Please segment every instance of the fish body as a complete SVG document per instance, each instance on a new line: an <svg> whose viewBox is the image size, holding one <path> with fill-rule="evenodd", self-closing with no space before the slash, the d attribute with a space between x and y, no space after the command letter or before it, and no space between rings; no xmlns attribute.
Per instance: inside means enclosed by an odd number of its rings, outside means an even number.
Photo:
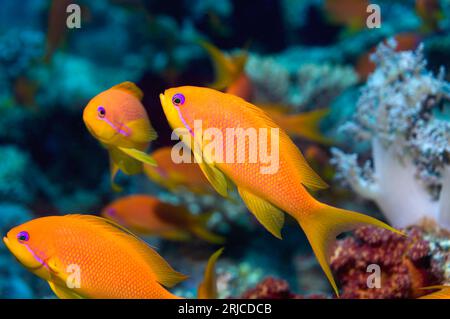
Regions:
<svg viewBox="0 0 450 319"><path fill-rule="evenodd" d="M44 217L35 219L11 229L3 240L10 251L27 269L48 282L51 288L59 298L106 298L110 299L123 298L178 298L164 287L171 287L187 277L172 269L168 263L155 251L144 242L128 231L113 223L103 218L89 215L68 215ZM74 275L78 275L78 282L71 281ZM76 284L70 288L69 282Z"/></svg>
<svg viewBox="0 0 450 319"><path fill-rule="evenodd" d="M310 195L306 188L314 190L326 188L327 184L311 169L299 150L284 131L261 109L236 96L207 88L186 86L166 90L160 97L166 117L173 129L182 128L192 136L193 140L185 142L192 149L203 172L213 186L220 194L227 196L229 189L235 185L247 207L264 227L276 237L281 238L281 229L284 223L284 211L295 218L305 232L321 265L337 294L339 294L328 263L328 250L333 238L343 231L351 229L361 224L370 224L396 231L388 225L368 216L332 207L319 202ZM255 162L247 160L242 162L234 161L215 161L203 152L205 145L201 135L196 137L195 120L201 120L203 132L209 129L220 131L225 137L227 128L256 129L264 129L271 134L267 139L267 150L278 146L278 169L266 172L267 164L259 160ZM234 159L239 152L249 153L249 139L245 140L244 146L238 148L228 139L222 145L224 154L232 148ZM277 129L279 135L273 143L272 135L276 134L272 128ZM182 138L189 138L183 134Z"/></svg>
<svg viewBox="0 0 450 319"><path fill-rule="evenodd" d="M348 33L353 33L358 31L366 27L366 19L368 15L367 9L369 2L365 0L326 0L324 3L324 9L327 16L330 22L341 25L346 25Z"/></svg>
<svg viewBox="0 0 450 319"><path fill-rule="evenodd" d="M214 192L213 188L211 186L196 163L187 163L183 162L179 163L174 162L172 158L172 147L162 147L152 153L151 155L156 162L157 166L144 164L144 172L149 179L171 191L182 191L184 188L196 194L210 194Z"/></svg>
<svg viewBox="0 0 450 319"><path fill-rule="evenodd" d="M144 235L156 235L167 239L176 240L184 240L189 239L193 235L210 242L215 243L223 243L223 238L210 232L206 227L205 223L208 220L209 214L197 216L193 216L185 207L172 205L161 201L158 198L147 195L131 195L117 199L102 210L102 216L112 220L137 233Z"/></svg>
<svg viewBox="0 0 450 319"><path fill-rule="evenodd" d="M437 31L439 28L439 23L444 17L443 10L440 4L440 0L416 0L416 11L417 15L421 18L423 23L422 26L422 32L428 32Z"/></svg>
<svg viewBox="0 0 450 319"><path fill-rule="evenodd" d="M141 102L143 95L140 89L134 84L130 82L124 82L102 92L93 98L84 109L83 114L83 119L90 133L108 150L110 158L111 178L114 187L114 178L119 169L128 175L139 174L142 170L142 163L146 163L150 165L155 165L155 161L145 152L152 140L156 139L157 135L151 124L146 111Z"/></svg>

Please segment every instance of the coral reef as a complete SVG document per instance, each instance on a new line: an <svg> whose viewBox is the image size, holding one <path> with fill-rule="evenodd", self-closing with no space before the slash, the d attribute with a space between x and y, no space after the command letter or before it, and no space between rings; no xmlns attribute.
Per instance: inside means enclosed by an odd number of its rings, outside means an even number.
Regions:
<svg viewBox="0 0 450 319"><path fill-rule="evenodd" d="M408 236L402 236L384 229L366 226L357 229L352 236L342 239L337 242L331 257L331 267L341 288L343 298L367 298L371 299L384 298L415 298L426 293L420 288L441 283L444 274L442 270L445 266L442 261L433 258L436 254L444 252L435 242L430 242L425 239L426 232L416 226L406 230ZM367 270L369 265L376 265L380 267L381 282L379 287L368 288L368 277L373 273Z"/></svg>
<svg viewBox="0 0 450 319"><path fill-rule="evenodd" d="M293 112L309 110L319 107L328 107L335 98L348 88L357 83L357 76L352 67L346 66L335 65L328 63L300 63L286 60L282 63L278 61L279 57L262 57L252 54L249 59L245 69L254 86L255 103L274 103L283 104L291 107ZM294 67L286 66L287 62L296 66Z"/></svg>
<svg viewBox="0 0 450 319"><path fill-rule="evenodd" d="M362 89L354 119L341 128L349 137L368 142L371 148L371 159L359 166L357 154L347 154L336 148L332 150L334 157L333 162L338 169L337 178L348 184L360 196L375 201L392 224L398 227L403 227L417 223L425 217L435 219L441 225L450 227L450 208L449 197L444 195L450 191L448 161L450 134L450 123L439 117L439 110L450 97L450 88L448 83L443 80L444 70L436 77L426 69L426 62L423 56L421 47L416 51L394 52L395 41L390 41L387 45L381 43L373 57L378 69L369 77L366 85Z"/></svg>
<svg viewBox="0 0 450 319"><path fill-rule="evenodd" d="M286 281L272 277L268 277L254 287L249 289L242 294L239 298L244 299L326 299L327 297L323 295L310 295L304 296L293 293L290 289L289 285Z"/></svg>

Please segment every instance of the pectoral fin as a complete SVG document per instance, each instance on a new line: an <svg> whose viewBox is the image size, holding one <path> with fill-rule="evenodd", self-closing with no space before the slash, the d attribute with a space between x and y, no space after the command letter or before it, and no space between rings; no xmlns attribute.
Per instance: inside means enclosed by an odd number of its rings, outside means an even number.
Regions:
<svg viewBox="0 0 450 319"><path fill-rule="evenodd" d="M71 289L67 287L63 287L52 282L48 281L48 283L51 289L55 294L58 298L63 299L83 299L83 297L82 297L76 293Z"/></svg>
<svg viewBox="0 0 450 319"><path fill-rule="evenodd" d="M157 166L157 162L149 155L143 152L136 149L119 147L120 150L131 157L143 163L145 163L153 166Z"/></svg>
<svg viewBox="0 0 450 319"><path fill-rule="evenodd" d="M279 209L267 201L242 188L238 188L239 193L244 202L249 210L253 213L259 222L271 233L277 238L282 239L281 234L281 230L283 226L285 217L283 212Z"/></svg>
<svg viewBox="0 0 450 319"><path fill-rule="evenodd" d="M194 151L193 153L196 161L200 167L202 171L208 180L214 188L220 195L224 197L228 197L228 191L232 188L231 184L223 173L212 163L207 159L203 157L203 155L198 152Z"/></svg>

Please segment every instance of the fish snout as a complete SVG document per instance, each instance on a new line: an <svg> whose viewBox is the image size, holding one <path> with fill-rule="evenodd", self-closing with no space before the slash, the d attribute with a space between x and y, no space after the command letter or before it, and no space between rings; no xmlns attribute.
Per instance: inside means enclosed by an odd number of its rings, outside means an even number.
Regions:
<svg viewBox="0 0 450 319"><path fill-rule="evenodd" d="M9 240L6 235L5 237L4 235L3 240L3 241L6 247L10 250L10 245Z"/></svg>

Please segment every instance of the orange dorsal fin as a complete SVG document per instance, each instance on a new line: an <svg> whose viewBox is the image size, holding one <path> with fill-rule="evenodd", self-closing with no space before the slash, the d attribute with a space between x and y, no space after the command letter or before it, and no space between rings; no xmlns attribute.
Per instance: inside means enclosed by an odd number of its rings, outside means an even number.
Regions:
<svg viewBox="0 0 450 319"><path fill-rule="evenodd" d="M324 181L321 178L309 165L299 149L297 147L292 141L286 132L277 124L274 121L264 110L238 97L233 96L234 99L239 99L238 103L244 107L243 111L247 113L254 118L256 118L269 128L279 128L279 146L281 151L289 155L289 156L295 163L301 177L300 180L302 184L312 190L323 189L328 187L328 184Z"/></svg>
<svg viewBox="0 0 450 319"><path fill-rule="evenodd" d="M141 89L137 87L134 83L129 81L125 81L112 87L111 89L116 89L124 91L132 95L141 101L143 97L143 93Z"/></svg>

